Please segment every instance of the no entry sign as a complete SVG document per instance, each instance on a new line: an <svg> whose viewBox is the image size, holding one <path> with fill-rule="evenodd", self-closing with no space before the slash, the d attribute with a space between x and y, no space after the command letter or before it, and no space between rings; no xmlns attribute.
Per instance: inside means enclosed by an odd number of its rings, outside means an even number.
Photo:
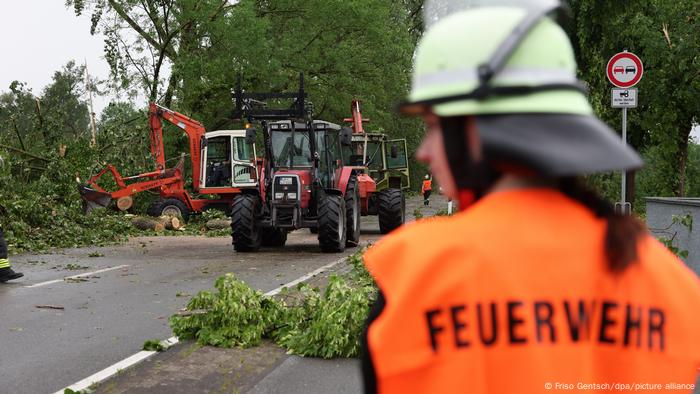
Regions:
<svg viewBox="0 0 700 394"><path fill-rule="evenodd" d="M609 61L607 65L607 76L611 83L616 86L622 88L628 88L636 85L641 79L643 75L643 65L639 57L630 52L622 52L613 56Z"/></svg>

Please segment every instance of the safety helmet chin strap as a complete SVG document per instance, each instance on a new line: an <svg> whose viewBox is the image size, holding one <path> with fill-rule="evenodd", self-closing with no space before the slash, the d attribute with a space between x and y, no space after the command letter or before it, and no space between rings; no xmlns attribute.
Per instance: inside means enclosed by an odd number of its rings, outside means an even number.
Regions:
<svg viewBox="0 0 700 394"><path fill-rule="evenodd" d="M440 121L443 135L443 142L448 164L456 186L459 192L460 208L464 209L485 195L501 174L490 166L485 159L477 161L472 157L467 136L467 128L470 117L458 116L456 117L441 117Z"/></svg>

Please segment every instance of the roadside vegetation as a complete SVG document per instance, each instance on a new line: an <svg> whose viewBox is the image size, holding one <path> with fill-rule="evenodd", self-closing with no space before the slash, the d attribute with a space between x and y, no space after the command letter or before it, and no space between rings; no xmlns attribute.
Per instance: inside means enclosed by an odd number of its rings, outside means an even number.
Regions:
<svg viewBox="0 0 700 394"><path fill-rule="evenodd" d="M357 356L360 348L360 336L371 305L376 298L377 288L372 278L362 264L362 250L346 259L351 271L342 275L331 274L325 289L303 284L291 289L286 289L277 296L269 297L253 289L230 273L216 280L215 291L202 291L191 299L185 311L170 317L170 324L175 334L181 339L194 339L200 344L221 347L245 347L256 346L264 339L271 339L291 353L303 356L328 358Z"/></svg>

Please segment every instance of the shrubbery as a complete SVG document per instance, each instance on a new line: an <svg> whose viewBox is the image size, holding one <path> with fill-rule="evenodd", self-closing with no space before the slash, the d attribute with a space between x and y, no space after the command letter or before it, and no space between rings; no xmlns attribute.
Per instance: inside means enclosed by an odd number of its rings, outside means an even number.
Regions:
<svg viewBox="0 0 700 394"><path fill-rule="evenodd" d="M220 277L216 282L216 292L204 291L199 293L188 303L187 312L171 317L170 324L175 334L182 339L195 339L202 344L224 347L246 347L258 345L264 338L270 338L293 354L325 358L358 356L360 346L360 338L371 304L376 297L377 290L373 280L362 264L362 251L348 258L352 270L344 276L331 275L326 289L322 291L303 283L294 289L288 289L275 298L266 296L259 291L254 290L231 274Z"/></svg>

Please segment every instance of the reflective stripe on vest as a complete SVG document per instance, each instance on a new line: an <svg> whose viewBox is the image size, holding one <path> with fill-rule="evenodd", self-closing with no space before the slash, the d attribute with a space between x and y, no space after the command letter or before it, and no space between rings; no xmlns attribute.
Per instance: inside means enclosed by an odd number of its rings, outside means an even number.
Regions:
<svg viewBox="0 0 700 394"><path fill-rule="evenodd" d="M9 259L5 259L0 259L0 269L5 268L9 268L10 266Z"/></svg>

